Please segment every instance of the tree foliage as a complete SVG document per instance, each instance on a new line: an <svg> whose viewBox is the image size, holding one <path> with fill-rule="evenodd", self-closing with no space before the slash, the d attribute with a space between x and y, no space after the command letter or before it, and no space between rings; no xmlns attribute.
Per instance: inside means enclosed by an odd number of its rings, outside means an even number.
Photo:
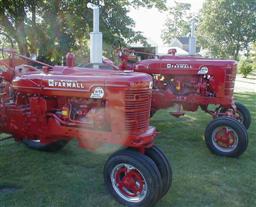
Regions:
<svg viewBox="0 0 256 207"><path fill-rule="evenodd" d="M164 28L162 32L162 38L164 42L168 44L173 38L187 35L190 31L190 23L191 15L190 8L191 10L191 5L187 3L175 2L175 6L168 9L168 17L165 23Z"/></svg>
<svg viewBox="0 0 256 207"><path fill-rule="evenodd" d="M88 0L46 0L42 1L34 0L0 0L0 22L1 30L8 33L17 42L20 53L27 55L34 53L44 57L48 60L52 60L56 62L61 62L61 58L70 50L75 51L80 50L83 54L87 52L88 47L89 33L92 29L93 19L92 10L87 8ZM140 32L136 32L133 28L135 23L128 15L129 7L137 7L141 6L148 7L156 7L160 9L165 9L165 0L95 0L90 2L100 5L103 5L101 9L101 23L100 28L103 33L104 40L107 44L111 44L114 38L118 37L121 41L130 42L136 42L140 41L145 43L146 40Z"/></svg>
<svg viewBox="0 0 256 207"><path fill-rule="evenodd" d="M242 59L240 60L238 65L239 73L241 73L245 79L252 71L253 69L252 61L248 58L244 59Z"/></svg>
<svg viewBox="0 0 256 207"><path fill-rule="evenodd" d="M250 57L249 58L251 59L254 71L255 69L256 71L256 41L253 45L252 43L250 54Z"/></svg>
<svg viewBox="0 0 256 207"><path fill-rule="evenodd" d="M204 48L208 48L213 56L227 58L231 58L238 59L239 52L244 50L248 52L250 43L255 42L256 40L256 0L206 0L203 7L198 30L199 41Z"/></svg>

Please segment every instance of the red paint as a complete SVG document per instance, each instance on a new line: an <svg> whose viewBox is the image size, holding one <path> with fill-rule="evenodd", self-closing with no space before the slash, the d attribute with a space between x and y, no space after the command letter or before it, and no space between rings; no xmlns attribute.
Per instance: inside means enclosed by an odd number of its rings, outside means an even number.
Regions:
<svg viewBox="0 0 256 207"><path fill-rule="evenodd" d="M0 61L1 65L5 66L7 70L0 74L1 79L0 124L0 131L12 134L18 142L23 139L32 139L39 138L42 143L49 143L61 139L68 139L77 138L79 142L80 146L91 149L95 149L103 144L107 143L136 148L141 152L146 147L152 146L154 139L156 135L156 131L154 127L149 126L149 118L151 102L151 94L150 83L152 79L150 75L139 73L127 73L118 71L104 70L98 70L96 74L94 69L73 67L75 57L71 54L67 54L67 66L58 66L50 67L46 64L43 70L39 70L31 66L25 66L17 64L8 64L14 62L14 58L8 61ZM19 70L15 71L15 65L19 65ZM14 52L11 57L17 56Z"/></svg>
<svg viewBox="0 0 256 207"><path fill-rule="evenodd" d="M235 136L232 131L228 131L227 128L224 127L218 131L215 136L215 139L218 144L223 147L228 148L232 146L235 142Z"/></svg>
<svg viewBox="0 0 256 207"><path fill-rule="evenodd" d="M174 56L177 52L177 50L175 49L169 49L168 52L168 54L170 54Z"/></svg>
<svg viewBox="0 0 256 207"><path fill-rule="evenodd" d="M122 193L123 194L129 197L136 197L140 194L142 193L145 182L143 178L140 173L136 170L135 169L131 170L126 169L128 168L122 167L116 173L115 180L119 189Z"/></svg>
<svg viewBox="0 0 256 207"><path fill-rule="evenodd" d="M72 53L67 53L66 58L66 65L71 68L72 67L76 66L75 65L75 55Z"/></svg>
<svg viewBox="0 0 256 207"><path fill-rule="evenodd" d="M141 72L146 73L152 76L154 82L152 100L152 110L156 111L156 110L173 106L178 105L178 110L171 115L177 116L177 117L184 114L183 110L186 111L196 111L201 106L205 111L216 117L218 112L208 110L208 106L212 104L215 105L235 109L233 97L234 85L237 67L236 61L230 60L221 60L207 59L199 57L187 56L175 56L175 50L169 50L170 55L161 56L155 59L148 59L140 61L136 63L129 63L128 58L128 49L126 49L124 53L120 52L121 62L120 69L122 70L131 69L137 72ZM209 71L205 74L199 74L199 70L206 66Z"/></svg>

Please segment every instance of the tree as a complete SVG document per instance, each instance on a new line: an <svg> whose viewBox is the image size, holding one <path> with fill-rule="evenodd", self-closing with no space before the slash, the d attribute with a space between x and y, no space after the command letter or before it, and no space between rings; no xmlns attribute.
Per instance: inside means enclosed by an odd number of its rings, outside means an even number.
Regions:
<svg viewBox="0 0 256 207"><path fill-rule="evenodd" d="M85 54L88 48L89 33L92 29L92 10L87 8L88 0L50 0L46 1L28 0L21 0L17 1L7 0L0 0L0 21L1 29L9 34L17 43L21 54L28 55L32 53L36 53L41 56L56 63L60 63L63 56L70 50L75 51L82 50ZM141 33L133 30L134 22L127 14L130 6L136 7L141 6L153 7L154 6L160 9L165 9L165 0L94 0L93 3L97 4L104 5L101 9L101 30L104 35L104 41L109 44L113 43L113 39L117 37L124 42L134 42L141 41L145 43L145 39Z"/></svg>
<svg viewBox="0 0 256 207"><path fill-rule="evenodd" d="M256 41L256 4L255 0L206 0L203 7L202 12L199 23L198 32L198 39L203 47L209 49L212 55L217 57L238 59L239 52L244 50L249 53L249 44Z"/></svg>
<svg viewBox="0 0 256 207"><path fill-rule="evenodd" d="M183 36L187 35L190 31L190 21L191 15L190 13L191 5L187 3L183 3L175 2L175 6L168 9L168 17L165 23L164 28L162 32L162 38L164 42L165 43L169 44L171 40L176 37Z"/></svg>
<svg viewBox="0 0 256 207"><path fill-rule="evenodd" d="M256 69L256 42L253 44L252 45L250 53L250 57L252 62L253 68L255 71Z"/></svg>
<svg viewBox="0 0 256 207"><path fill-rule="evenodd" d="M23 54L27 54L28 50L26 42L25 27L25 19L26 13L25 9L27 6L25 1L18 1L20 2L7 0L3 0L1 1L0 2L0 19L1 25L5 30L8 34L13 34L11 35L18 43L20 52Z"/></svg>
<svg viewBox="0 0 256 207"><path fill-rule="evenodd" d="M239 73L241 73L245 79L252 71L253 69L253 66L251 60L248 58L244 59L242 59L240 60L238 65Z"/></svg>

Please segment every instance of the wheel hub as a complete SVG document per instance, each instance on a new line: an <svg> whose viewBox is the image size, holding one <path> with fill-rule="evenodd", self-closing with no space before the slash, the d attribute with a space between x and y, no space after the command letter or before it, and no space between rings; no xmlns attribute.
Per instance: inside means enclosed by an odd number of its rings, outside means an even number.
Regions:
<svg viewBox="0 0 256 207"><path fill-rule="evenodd" d="M233 150L237 147L238 143L238 136L235 131L231 128L227 126L217 127L213 132L213 137L212 135L213 144L219 149L223 151L229 151Z"/></svg>
<svg viewBox="0 0 256 207"><path fill-rule="evenodd" d="M217 143L224 147L228 147L232 146L235 142L235 138L233 133L232 132L227 130L227 128L224 128L222 129L218 132L216 134L216 139Z"/></svg>
<svg viewBox="0 0 256 207"><path fill-rule="evenodd" d="M116 193L120 195L121 197L127 201L136 203L141 201L145 198L147 190L147 184L143 176L138 169L128 164L118 164L113 170L111 174L111 178L112 184Z"/></svg>

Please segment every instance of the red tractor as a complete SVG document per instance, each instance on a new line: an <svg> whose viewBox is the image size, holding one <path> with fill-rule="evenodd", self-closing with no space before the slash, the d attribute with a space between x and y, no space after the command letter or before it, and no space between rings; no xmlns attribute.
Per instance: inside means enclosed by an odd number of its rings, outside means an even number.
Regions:
<svg viewBox="0 0 256 207"><path fill-rule="evenodd" d="M9 58L5 60L0 60L0 132L9 134L17 141L22 142L30 148L43 151L57 151L63 148L71 139L76 138L81 147L93 150L98 148L105 144L114 144L123 148L111 155L104 166L104 177L107 188L117 201L127 206L152 206L168 192L172 181L170 164L164 153L153 143L157 132L154 127L149 126L152 86L152 79L150 75L139 73L108 70L98 70L96 74L93 68L79 68L74 66L74 57L70 52L67 56L66 66L51 66L17 54L12 50L2 50L9 53ZM41 68L32 66L34 64L41 65Z"/></svg>
<svg viewBox="0 0 256 207"><path fill-rule="evenodd" d="M242 104L234 101L233 93L237 67L236 61L230 60L223 60L207 59L199 57L189 56L175 56L176 50L170 50L168 55L160 56L155 56L155 58L138 61L134 61L137 52L143 55L153 55L121 48L117 50L121 63L118 68L121 70L131 70L137 72L142 72L151 75L153 79L153 87L151 109L151 117L157 110L172 107L177 109L170 114L176 117L184 115L185 111L196 111L199 107L214 118L209 124L205 131L205 141L208 147L213 153L224 156L237 157L241 155L246 150L248 142L248 137L246 128L248 129L251 122L251 118L249 110Z"/></svg>

